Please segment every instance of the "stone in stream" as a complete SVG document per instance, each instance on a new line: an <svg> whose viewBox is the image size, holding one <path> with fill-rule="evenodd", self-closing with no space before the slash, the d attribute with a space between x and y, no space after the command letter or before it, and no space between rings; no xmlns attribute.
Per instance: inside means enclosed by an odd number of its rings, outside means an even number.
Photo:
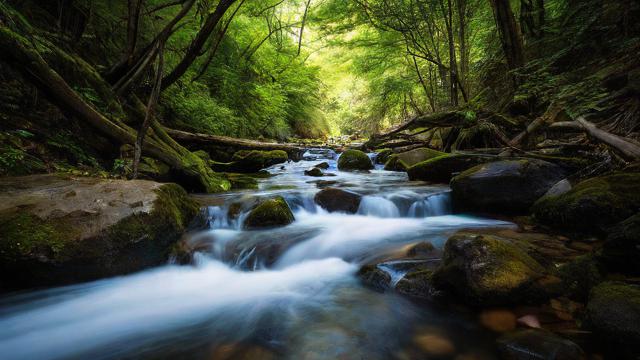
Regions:
<svg viewBox="0 0 640 360"><path fill-rule="evenodd" d="M357 274L361 281L368 287L374 290L379 292L383 292L391 288L391 283L392 279L390 274L383 270L378 267L377 264L369 264L361 267Z"/></svg>
<svg viewBox="0 0 640 360"><path fill-rule="evenodd" d="M524 330L519 330L505 334L497 340L498 350L503 360L525 360L536 359L559 360L579 360L586 359L584 352L578 345L571 341L560 337L548 331L539 329L528 329Z"/></svg>
<svg viewBox="0 0 640 360"><path fill-rule="evenodd" d="M36 175L16 178L4 178L0 180L0 278L4 289L65 284L130 273L165 263L183 233L199 213L199 206L179 185L140 180L110 180L94 178L78 178L62 175Z"/></svg>
<svg viewBox="0 0 640 360"><path fill-rule="evenodd" d="M357 213L362 198L361 195L347 191L335 188L325 188L316 194L314 198L315 202L327 211L332 212Z"/></svg>
<svg viewBox="0 0 640 360"><path fill-rule="evenodd" d="M640 274L640 212L613 227L610 231L608 237L603 245L600 258L606 265L609 269L636 276Z"/></svg>
<svg viewBox="0 0 640 360"><path fill-rule="evenodd" d="M453 292L471 304L484 305L503 305L544 299L547 295L539 282L545 279L545 269L525 251L512 240L494 235L466 233L462 232L450 237L445 245L442 263L432 276L433 284L439 289Z"/></svg>
<svg viewBox="0 0 640 360"><path fill-rule="evenodd" d="M375 160L377 164L384 164L388 161L389 157L393 154L393 150L388 148L384 148L386 149L382 149L376 150L377 155Z"/></svg>
<svg viewBox="0 0 640 360"><path fill-rule="evenodd" d="M445 153L428 148L419 148L408 151L391 155L389 156L384 168L385 170L402 171L407 171L408 168L418 163L440 156L445 155Z"/></svg>
<svg viewBox="0 0 640 360"><path fill-rule="evenodd" d="M342 153L338 160L338 169L344 171L355 171L359 170L364 171L373 169L374 167L370 159L367 154L361 151L352 149L346 151Z"/></svg>
<svg viewBox="0 0 640 360"><path fill-rule="evenodd" d="M323 170L327 170L330 166L329 163L325 162L321 162L321 163L315 165L314 168L318 168Z"/></svg>
<svg viewBox="0 0 640 360"><path fill-rule="evenodd" d="M424 161L418 163L408 168L407 172L410 180L418 180L436 183L449 183L452 177L461 172L480 164L495 160L496 156L456 153L454 154L446 154Z"/></svg>
<svg viewBox="0 0 640 360"><path fill-rule="evenodd" d="M283 197L279 196L272 199L268 199L261 202L254 208L253 208L244 221L244 229L251 230L288 225L294 221L294 215Z"/></svg>
<svg viewBox="0 0 640 360"><path fill-rule="evenodd" d="M640 173L626 173L620 172L605 176L596 177L580 182L567 192L558 196L545 196L537 201L532 208L533 215L537 221L545 225L565 230L584 233L593 232L605 233L612 226L625 220L640 211Z"/></svg>
<svg viewBox="0 0 640 360"><path fill-rule="evenodd" d="M324 175L323 171L319 168L318 167L314 167L304 171L304 175L309 176L316 177L320 177L324 176Z"/></svg>
<svg viewBox="0 0 640 360"><path fill-rule="evenodd" d="M489 213L524 213L555 184L566 177L565 171L558 166L544 161L533 159L520 159L494 162L478 165L456 176L451 180L452 198L455 211L473 211Z"/></svg>
<svg viewBox="0 0 640 360"><path fill-rule="evenodd" d="M614 345L625 347L631 351L634 347L637 352L640 341L640 286L616 282L605 282L597 286L592 290L586 310L587 315L586 320L587 326L608 343Z"/></svg>

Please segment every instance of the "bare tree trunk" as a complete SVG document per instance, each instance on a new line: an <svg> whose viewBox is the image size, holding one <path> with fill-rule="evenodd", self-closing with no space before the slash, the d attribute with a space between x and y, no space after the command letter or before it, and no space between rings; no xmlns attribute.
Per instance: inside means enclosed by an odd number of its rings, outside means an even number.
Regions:
<svg viewBox="0 0 640 360"><path fill-rule="evenodd" d="M303 16L299 35L298 44L297 56L299 56L301 52L303 38L303 34L305 27L306 21L308 14L309 9L311 2L311 0L307 0L307 2L305 6L305 10Z"/></svg>
<svg viewBox="0 0 640 360"><path fill-rule="evenodd" d="M500 37L509 70L514 70L524 66L525 60L521 33L520 32L510 5L509 0L490 0L496 24ZM520 82L514 75L514 82L516 85Z"/></svg>
<svg viewBox="0 0 640 360"><path fill-rule="evenodd" d="M159 43L158 57L158 61L153 89L149 98L143 123L139 129L135 143L134 150L133 173L133 179L136 179L138 175L138 169L145 137L151 122L155 116L155 111L161 89L161 84L163 75L164 59L164 42Z"/></svg>
<svg viewBox="0 0 640 360"><path fill-rule="evenodd" d="M176 66L162 81L162 88L163 90L170 86L183 76L188 69L202 52L205 45L211 34L228 9L234 4L236 0L220 0L214 11L208 15L203 25L200 29L196 36L189 46L181 61Z"/></svg>
<svg viewBox="0 0 640 360"><path fill-rule="evenodd" d="M128 8L127 31L127 44L125 54L124 56L129 66L133 65L132 63L137 43L139 22L140 18L141 7L144 0L128 0Z"/></svg>

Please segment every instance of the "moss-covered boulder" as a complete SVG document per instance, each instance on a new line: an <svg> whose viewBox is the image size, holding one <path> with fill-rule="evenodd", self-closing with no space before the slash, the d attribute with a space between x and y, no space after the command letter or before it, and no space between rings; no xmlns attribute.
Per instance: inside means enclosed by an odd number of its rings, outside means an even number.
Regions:
<svg viewBox="0 0 640 360"><path fill-rule="evenodd" d="M637 286L614 282L604 282L594 288L591 293L587 307L587 315L586 324L603 339L612 344L635 348L636 351L640 342L640 288Z"/></svg>
<svg viewBox="0 0 640 360"><path fill-rule="evenodd" d="M524 329L508 333L497 339L497 347L500 354L500 358L506 360L527 360L536 359L559 360L582 360L586 358L584 352L578 345L571 341L558 336L548 331L540 329Z"/></svg>
<svg viewBox="0 0 640 360"><path fill-rule="evenodd" d="M497 159L495 157L489 156L469 154L444 154L425 161L420 162L408 168L407 170L410 180L418 180L436 183L449 183L452 177L459 173L477 165Z"/></svg>
<svg viewBox="0 0 640 360"><path fill-rule="evenodd" d="M373 169L374 167L370 159L367 154L361 151L352 149L348 150L341 154L338 160L338 169L344 171L355 171L359 170L364 171Z"/></svg>
<svg viewBox="0 0 640 360"><path fill-rule="evenodd" d="M291 224L294 220L294 215L283 197L279 196L272 199L267 199L259 204L249 213L244 221L243 227L248 230L276 227Z"/></svg>
<svg viewBox="0 0 640 360"><path fill-rule="evenodd" d="M561 265L558 269L558 275L562 281L564 295L581 302L586 301L592 288L599 284L602 280L602 275L595 257L591 255L583 255L576 258L567 263Z"/></svg>
<svg viewBox="0 0 640 360"><path fill-rule="evenodd" d="M376 155L375 162L378 164L385 164L388 160L390 156L394 153L392 149L388 148L386 148L382 149L376 150Z"/></svg>
<svg viewBox="0 0 640 360"><path fill-rule="evenodd" d="M399 280L395 287L396 291L401 294L411 297L426 299L432 299L438 295L438 292L433 285L432 282L433 271L429 269L419 268L409 272Z"/></svg>
<svg viewBox="0 0 640 360"><path fill-rule="evenodd" d="M324 209L330 212L335 212L356 213L360 205L362 199L361 195L351 192L335 188L326 188L315 194L314 201Z"/></svg>
<svg viewBox="0 0 640 360"><path fill-rule="evenodd" d="M522 301L534 300L531 296L533 292L537 290L536 282L544 277L545 272L544 268L521 248L506 238L490 235L480 235L469 233L458 233L448 239L445 245L442 264L433 275L433 283L437 288L453 292L472 304L487 305L497 305L515 303Z"/></svg>
<svg viewBox="0 0 640 360"><path fill-rule="evenodd" d="M440 156L445 155L445 153L435 150L427 148L420 148L392 155L389 156L384 168L385 170L402 171L407 171L408 168L418 163Z"/></svg>
<svg viewBox="0 0 640 360"><path fill-rule="evenodd" d="M264 151L258 150L243 150L235 152L230 163L211 162L212 168L216 171L246 173L256 173L270 166L286 162L289 160L288 155L285 151L281 150Z"/></svg>
<svg viewBox="0 0 640 360"><path fill-rule="evenodd" d="M364 285L376 291L380 292L384 292L390 289L392 280L390 275L385 271L381 269L375 264L368 264L361 267L358 272L357 275L360 279Z"/></svg>
<svg viewBox="0 0 640 360"><path fill-rule="evenodd" d="M592 178L579 183L566 193L556 196L546 196L538 200L532 208L536 220L543 224L560 229L578 232L606 232L608 228L626 219L640 211L640 173L616 173L610 175Z"/></svg>
<svg viewBox="0 0 640 360"><path fill-rule="evenodd" d="M544 161L532 159L513 160L499 161L478 165L461 173L451 180L452 197L455 211L475 211L493 213L526 213L533 203L541 197L555 184L566 177L565 171L556 165Z"/></svg>
<svg viewBox="0 0 640 360"><path fill-rule="evenodd" d="M314 168L319 168L317 169L325 170L329 169L330 166L328 162L322 162L315 165L314 164Z"/></svg>
<svg viewBox="0 0 640 360"><path fill-rule="evenodd" d="M89 178L73 178L60 175L39 175L16 178L5 178L0 181L0 279L3 288L22 288L73 283L134 272L166 262L172 249L199 211L199 205L178 185L139 180L130 181Z"/></svg>
<svg viewBox="0 0 640 360"><path fill-rule="evenodd" d="M600 258L609 270L620 272L635 276L640 275L640 212L613 227L610 231L608 237L603 245Z"/></svg>

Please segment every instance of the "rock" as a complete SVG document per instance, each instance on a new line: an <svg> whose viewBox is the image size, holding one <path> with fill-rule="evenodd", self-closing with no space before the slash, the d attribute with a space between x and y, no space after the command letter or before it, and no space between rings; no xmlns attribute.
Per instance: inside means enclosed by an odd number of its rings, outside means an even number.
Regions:
<svg viewBox="0 0 640 360"><path fill-rule="evenodd" d="M528 329L524 330L520 330L503 335L497 340L498 350L503 360L524 360L535 359L558 360L582 360L586 358L584 353L580 347L571 341L560 337L550 332L539 329Z"/></svg>
<svg viewBox="0 0 640 360"><path fill-rule="evenodd" d="M369 170L374 168L372 163L367 154L361 151L357 150L348 150L341 154L338 160L338 169L343 171L364 170Z"/></svg>
<svg viewBox="0 0 640 360"><path fill-rule="evenodd" d="M489 309L481 312L479 316L480 323L485 327L495 332L503 333L509 331L515 330L517 323L517 319L515 314L511 311L504 309Z"/></svg>
<svg viewBox="0 0 640 360"><path fill-rule="evenodd" d="M612 228L602 248L601 255L601 259L606 266L613 271L617 271L636 276L640 275L640 212Z"/></svg>
<svg viewBox="0 0 640 360"><path fill-rule="evenodd" d="M560 229L584 233L595 232L605 233L610 227L625 220L640 211L640 173L615 173L615 174L588 179L577 184L568 192L558 196L546 196L538 200L532 208L533 215L539 223Z"/></svg>
<svg viewBox="0 0 640 360"><path fill-rule="evenodd" d="M386 149L381 149L376 151L377 154L376 159L376 163L379 164L384 164L388 161L389 157L393 154L393 150L388 148L384 148Z"/></svg>
<svg viewBox="0 0 640 360"><path fill-rule="evenodd" d="M526 95L518 95L520 96L515 96L513 100L509 102L507 106L507 110L511 116L519 116L526 115L530 113L533 106L532 104L536 101L532 98Z"/></svg>
<svg viewBox="0 0 640 360"><path fill-rule="evenodd" d="M325 162L321 162L321 163L315 165L314 168L317 168L325 170L329 168L330 167L329 163Z"/></svg>
<svg viewBox="0 0 640 360"><path fill-rule="evenodd" d="M321 169L317 167L314 167L304 171L304 175L308 176L317 177L321 177L324 175Z"/></svg>
<svg viewBox="0 0 640 360"><path fill-rule="evenodd" d="M316 186L321 189L324 188L331 186L336 185L338 182L334 180L318 180L320 181L316 181Z"/></svg>
<svg viewBox="0 0 640 360"><path fill-rule="evenodd" d="M425 333L427 334L416 335L413 340L416 346L429 355L429 358L448 358L455 354L456 349L452 341L442 335L433 333Z"/></svg>
<svg viewBox="0 0 640 360"><path fill-rule="evenodd" d="M595 261L593 256L589 255L580 256L565 264L561 265L558 269L558 274L562 281L564 294L570 298L580 301L586 301L592 288L602 281L602 276Z"/></svg>
<svg viewBox="0 0 640 360"><path fill-rule="evenodd" d="M415 164L407 169L410 180L418 180L439 183L449 183L452 177L459 173L479 164L497 159L494 157L481 155L465 154L446 154Z"/></svg>
<svg viewBox="0 0 640 360"><path fill-rule="evenodd" d="M543 267L523 250L508 239L492 235L480 235L469 233L458 233L448 239L445 245L442 264L435 272L433 278L434 285L440 289L453 291L471 303L485 305L498 305L537 300L532 297L537 290L537 281L543 278L545 272Z"/></svg>
<svg viewBox="0 0 640 360"><path fill-rule="evenodd" d="M216 171L227 172L250 173L255 173L267 167L288 161L288 154L282 150L263 151L257 150L243 150L235 152L230 163L222 163L212 162L212 168Z"/></svg>
<svg viewBox="0 0 640 360"><path fill-rule="evenodd" d="M376 291L383 292L389 289L391 284L391 277L388 273L381 269L375 264L369 264L361 267L357 274L357 275L365 285L372 289Z"/></svg>
<svg viewBox="0 0 640 360"><path fill-rule="evenodd" d="M225 173L224 175L231 184L231 189L235 190L248 189L258 189L258 183L255 177L246 174L230 173Z"/></svg>
<svg viewBox="0 0 640 360"><path fill-rule="evenodd" d="M429 255L434 253L436 249L435 248L432 243L424 241L416 244L410 248L407 252L407 256L412 257Z"/></svg>
<svg viewBox="0 0 640 360"><path fill-rule="evenodd" d="M274 227L288 225L294 221L294 216L284 198L279 196L272 199L264 200L259 204L249 213L244 221L243 229L250 230Z"/></svg>
<svg viewBox="0 0 640 360"><path fill-rule="evenodd" d="M164 184L143 180L110 180L84 177L77 178L61 175L38 175L14 178L3 178L0 182L0 279L4 288L22 288L65 284L130 273L165 263L182 234L199 212L199 206L180 186L173 184Z"/></svg>
<svg viewBox="0 0 640 360"><path fill-rule="evenodd" d="M414 270L410 271L396 284L395 288L397 292L407 296L425 299L432 299L438 296L439 294L438 290L432 285L432 279L433 271L428 269L421 268L417 268Z"/></svg>
<svg viewBox="0 0 640 360"><path fill-rule="evenodd" d="M385 164L385 170L406 171L410 167L418 163L440 156L445 155L445 153L427 148L419 148L412 150L396 154L390 155L387 160Z"/></svg>
<svg viewBox="0 0 640 360"><path fill-rule="evenodd" d="M356 213L358 210L362 197L363 196L347 191L334 188L326 188L315 194L314 201L324 209L330 212L335 212Z"/></svg>
<svg viewBox="0 0 640 360"><path fill-rule="evenodd" d="M609 343L637 349L640 342L640 287L614 282L604 282L597 286L592 290L586 310L587 314L587 324L601 337Z"/></svg>
<svg viewBox="0 0 640 360"><path fill-rule="evenodd" d="M558 196L568 192L572 189L572 185L570 181L567 179L563 179L551 187L544 196Z"/></svg>
<svg viewBox="0 0 640 360"><path fill-rule="evenodd" d="M564 171L558 166L544 161L531 159L500 161L479 165L465 171L452 179L451 184L453 204L456 211L472 211L510 213L522 213L527 212L533 203L547 192L555 184L566 177Z"/></svg>

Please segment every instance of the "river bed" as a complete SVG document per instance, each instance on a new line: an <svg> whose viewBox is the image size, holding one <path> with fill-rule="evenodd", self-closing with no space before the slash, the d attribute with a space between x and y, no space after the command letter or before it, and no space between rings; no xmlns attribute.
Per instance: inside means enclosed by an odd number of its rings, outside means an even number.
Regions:
<svg viewBox="0 0 640 360"><path fill-rule="evenodd" d="M258 190L209 195L220 205L206 208L210 228L190 235L189 241L196 251L193 265L183 266L172 264L131 275L71 286L17 294L0 299L0 358L5 359L273 359L403 359L422 358L495 359L493 335L478 324L473 313L459 308L414 301L390 292L376 292L362 285L356 275L360 265L387 259L416 242L428 241L440 249L449 235L460 229L514 226L507 222L461 215L452 215L448 187L408 181L406 173L385 171L379 165L368 174L337 171L335 152L317 149L306 152L305 160L273 166L267 170L275 176L260 181ZM293 210L296 220L286 227L256 231L242 231L243 213L233 220L227 216L229 204L253 196L266 197L282 195ZM339 187L364 196L357 214L328 213L314 203L313 197L319 190L317 181L331 181L320 185ZM324 160L330 164L326 172L337 176L317 178L304 175L304 170ZM404 275L388 268L395 283Z"/></svg>

